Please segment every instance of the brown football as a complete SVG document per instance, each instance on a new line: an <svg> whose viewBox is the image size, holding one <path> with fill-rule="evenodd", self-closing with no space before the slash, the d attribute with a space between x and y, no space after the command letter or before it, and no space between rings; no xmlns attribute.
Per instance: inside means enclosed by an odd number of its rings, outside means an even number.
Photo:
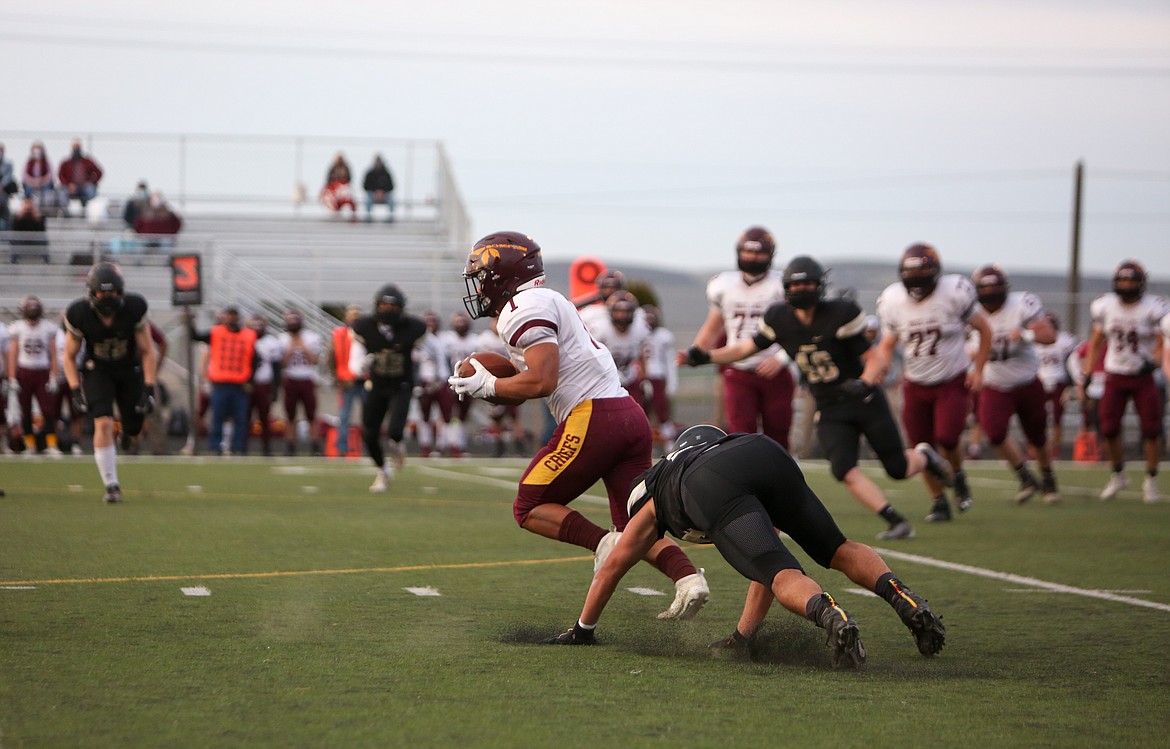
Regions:
<svg viewBox="0 0 1170 749"><path fill-rule="evenodd" d="M473 353L463 361L457 374L461 377L468 377L474 374L475 370L468 360L474 358L493 375L499 378L505 378L514 376L519 373L508 357L492 352L481 351ZM497 405L518 405L524 402L524 399L501 397L483 399Z"/></svg>

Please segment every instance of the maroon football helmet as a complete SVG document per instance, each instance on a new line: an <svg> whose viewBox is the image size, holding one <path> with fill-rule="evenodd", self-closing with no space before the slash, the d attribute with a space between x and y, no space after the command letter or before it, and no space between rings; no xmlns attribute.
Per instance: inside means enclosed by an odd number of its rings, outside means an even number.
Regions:
<svg viewBox="0 0 1170 749"><path fill-rule="evenodd" d="M43 306L39 298L35 295L30 294L23 298L20 305L20 311L24 319L35 322L43 316L44 311Z"/></svg>
<svg viewBox="0 0 1170 749"><path fill-rule="evenodd" d="M972 277L977 293L980 304L989 312L994 312L1001 308L1006 301L1008 291L1010 287L1006 274L999 265L993 264L984 266L975 271Z"/></svg>
<svg viewBox="0 0 1170 749"><path fill-rule="evenodd" d="M468 314L474 319L498 316L503 307L515 294L520 286L544 275L543 262L539 245L531 238L521 233L508 231L490 234L479 240L470 251L463 275L468 294L463 298Z"/></svg>
<svg viewBox="0 0 1170 749"><path fill-rule="evenodd" d="M761 275L771 268L776 246L773 236L765 228L758 226L753 226L743 232L738 238L736 246L738 268L741 272L751 275ZM767 256L765 260L747 259L741 254L746 251L766 252Z"/></svg>
<svg viewBox="0 0 1170 749"><path fill-rule="evenodd" d="M933 293L941 273L941 262L938 252L929 244L919 243L909 246L902 254L899 265L899 273L903 284L909 294L913 299L921 301Z"/></svg>
<svg viewBox="0 0 1170 749"><path fill-rule="evenodd" d="M611 322L617 330L624 333L633 323L638 306L636 298L630 293L625 291L615 293L607 303L609 310Z"/></svg>
<svg viewBox="0 0 1170 749"><path fill-rule="evenodd" d="M603 297L607 297L616 291L624 288L625 283L623 274L619 271L610 269L597 276L596 286Z"/></svg>
<svg viewBox="0 0 1170 749"><path fill-rule="evenodd" d="M1144 267L1136 260L1131 259L1123 262L1116 268L1112 282L1113 291L1126 303L1132 303L1138 301L1143 295L1145 290L1147 277Z"/></svg>

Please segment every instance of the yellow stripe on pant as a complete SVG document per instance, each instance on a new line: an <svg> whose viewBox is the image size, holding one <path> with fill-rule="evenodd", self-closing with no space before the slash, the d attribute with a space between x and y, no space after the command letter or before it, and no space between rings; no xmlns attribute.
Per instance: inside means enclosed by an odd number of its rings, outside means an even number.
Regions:
<svg viewBox="0 0 1170 749"><path fill-rule="evenodd" d="M522 483L532 485L549 485L566 468L576 459L585 440L592 413L592 400L587 400L573 409L565 421L561 437L554 450L550 451L540 462L536 464L528 475L523 479Z"/></svg>

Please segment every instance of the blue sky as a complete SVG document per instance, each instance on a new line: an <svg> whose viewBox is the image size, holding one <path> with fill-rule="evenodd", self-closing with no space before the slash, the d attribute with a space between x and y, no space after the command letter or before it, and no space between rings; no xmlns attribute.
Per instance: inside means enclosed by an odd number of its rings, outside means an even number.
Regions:
<svg viewBox="0 0 1170 749"><path fill-rule="evenodd" d="M776 235L782 256L806 252L830 262L853 258L894 260L904 246L932 241L948 262L969 267L995 260L1010 268L1067 269L1074 164L1086 163L1084 263L1087 270L1106 270L1131 255L1170 275L1170 8L1166 0L966 2L530 2L203 2L190 4L45 0L6 14L0 40L12 59L35 61L34 70L8 76L3 130L240 133L442 139L451 158L478 235L501 228L528 231L553 258L595 253L610 261L695 269L730 267L735 236L750 224L764 224Z"/></svg>

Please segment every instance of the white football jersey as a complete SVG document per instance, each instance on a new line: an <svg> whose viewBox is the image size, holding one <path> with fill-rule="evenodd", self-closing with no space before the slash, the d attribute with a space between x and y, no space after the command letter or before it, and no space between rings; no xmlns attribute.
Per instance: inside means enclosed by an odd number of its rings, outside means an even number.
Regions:
<svg viewBox="0 0 1170 749"><path fill-rule="evenodd" d="M316 380L317 369L315 364L310 362L304 351L298 349L289 359L284 366L283 373L288 379L297 380ZM322 339L320 335L315 332L307 330L300 330L300 336L301 340L307 350L318 358L323 350ZM280 342L282 354L288 352L291 347L291 334L286 332L280 335Z"/></svg>
<svg viewBox="0 0 1170 749"><path fill-rule="evenodd" d="M257 384L271 384L274 379L274 364L280 363L283 358L283 350L281 342L275 335L266 332L263 336L257 339L255 343L255 352L258 358L253 380Z"/></svg>
<svg viewBox="0 0 1170 749"><path fill-rule="evenodd" d="M1112 374L1133 375L1139 373L1147 362L1154 363L1155 348L1160 322L1170 311L1170 305L1164 297L1146 294L1134 304L1124 304L1115 293L1110 292L1097 298L1090 306L1090 314L1094 328L1102 331L1106 340L1105 371Z"/></svg>
<svg viewBox="0 0 1170 749"><path fill-rule="evenodd" d="M1166 346L1170 346L1170 314L1168 314L1162 318L1160 325L1162 333L1165 338L1164 345Z"/></svg>
<svg viewBox="0 0 1170 749"><path fill-rule="evenodd" d="M46 319L42 318L33 323L25 319L18 320L8 325L9 346L17 351L17 365L18 369L39 370L49 370L51 363L50 353L55 351L58 326Z"/></svg>
<svg viewBox="0 0 1170 749"><path fill-rule="evenodd" d="M901 281L892 284L883 291L877 302L877 313L881 321L883 334L896 336L903 350L903 377L913 383L925 385L941 384L958 376L968 369L970 362L965 346L967 322L977 313L978 307L976 291L971 281L964 276L948 273L940 277L933 293L921 301L911 298Z"/></svg>
<svg viewBox="0 0 1170 749"><path fill-rule="evenodd" d="M1038 376L1047 392L1051 392L1060 384L1068 385L1071 381L1066 362L1073 353L1077 345L1076 337L1065 331L1057 331L1055 343L1049 344L1037 344L1036 348L1040 361Z"/></svg>
<svg viewBox="0 0 1170 749"><path fill-rule="evenodd" d="M467 335L461 336L453 330L446 330L439 333L439 337L448 358L448 364L452 369L456 362L462 361L479 349L480 337L468 331ZM498 347L498 338L492 333L492 337Z"/></svg>
<svg viewBox="0 0 1170 749"><path fill-rule="evenodd" d="M608 319L593 334L595 339L607 347L613 358L624 386L631 386L638 376L637 365L643 354L643 350L650 333L649 328L643 323L635 320L625 332L620 331L613 325L612 320Z"/></svg>
<svg viewBox="0 0 1170 749"><path fill-rule="evenodd" d="M1035 343L1022 340L1012 341L1012 333L1026 329L1043 315L1043 308L1039 298L1030 292L1010 292L1002 306L993 313L985 313L992 331L992 346L984 371L984 384L997 390L1008 391L1029 383L1036 378L1040 367L1040 360Z"/></svg>
<svg viewBox="0 0 1170 749"><path fill-rule="evenodd" d="M754 337L764 313L769 306L785 300L781 273L771 270L758 280L749 284L741 271L726 271L716 275L708 282L706 293L709 306L719 311L722 316L728 345L732 345ZM776 354L781 350L777 343L730 366L739 369L751 371L765 358Z"/></svg>
<svg viewBox="0 0 1170 749"><path fill-rule="evenodd" d="M650 332L646 340L645 347L646 377L653 379L670 379L676 371L675 357L676 343L674 334L669 330L663 327L658 327Z"/></svg>
<svg viewBox="0 0 1170 749"><path fill-rule="evenodd" d="M558 422L564 421L576 406L587 400L622 397L629 394L620 384L618 372L610 352L590 335L576 308L563 295L553 290L540 286L520 291L505 305L498 318L498 334L515 366L522 371L526 368L524 351L538 344L552 343L559 347L558 385L547 400L550 411Z"/></svg>
<svg viewBox="0 0 1170 749"><path fill-rule="evenodd" d="M421 383L446 382L452 373L450 360L439 334L427 333L417 344L412 351L412 357L416 364L416 379Z"/></svg>

